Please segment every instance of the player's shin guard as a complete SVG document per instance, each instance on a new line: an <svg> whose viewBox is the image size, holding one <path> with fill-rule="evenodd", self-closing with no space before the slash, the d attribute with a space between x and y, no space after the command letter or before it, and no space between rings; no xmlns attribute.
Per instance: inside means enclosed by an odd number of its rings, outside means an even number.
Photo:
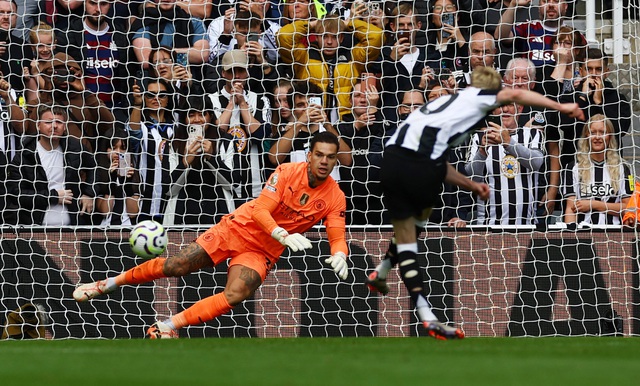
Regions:
<svg viewBox="0 0 640 386"><path fill-rule="evenodd" d="M215 295L208 297L197 302L187 309L173 317L172 321L177 329L181 328L187 325L196 325L204 323L221 315L228 313L233 307L228 302L224 293L222 292Z"/></svg>
<svg viewBox="0 0 640 386"><path fill-rule="evenodd" d="M400 274L403 282L409 293L414 305L417 305L419 295L424 295L424 279L421 268L417 262L415 253L410 251L405 251L400 253L398 257Z"/></svg>
<svg viewBox="0 0 640 386"><path fill-rule="evenodd" d="M166 258L154 258L156 259L149 260L117 276L115 279L117 285L120 286L127 284L128 285L133 285L140 284L152 281L156 279L166 277L163 271L163 268Z"/></svg>

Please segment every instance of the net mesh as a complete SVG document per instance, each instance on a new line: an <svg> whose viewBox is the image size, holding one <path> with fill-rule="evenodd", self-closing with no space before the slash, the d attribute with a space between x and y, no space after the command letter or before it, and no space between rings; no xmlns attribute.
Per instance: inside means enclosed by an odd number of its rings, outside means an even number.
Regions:
<svg viewBox="0 0 640 386"><path fill-rule="evenodd" d="M486 207L472 196L448 186L419 243L419 264L424 267L429 299L439 320L460 326L468 336L640 335L640 288L635 231L618 226L634 187L638 90L638 4L634 0L597 3L591 15L585 2L528 1L324 2L261 0L234 3L203 1L155 2L87 1L69 9L56 0L36 2L0 2L1 189L0 326L25 303L43 306L38 321L48 338L142 338L148 327L225 288L227 265L121 290L87 303L76 303L71 295L76 285L113 276L142 262L127 245L131 226L147 218L161 222L170 230L166 256L174 255L227 213L256 197L278 163L305 161L312 132L326 130L339 134L342 144L334 176L346 194L350 274L342 283L324 262L331 252L322 226L306 233L313 243L311 251L284 254L253 297L214 321L181 330L182 337L412 336L424 335L396 268L390 272L388 296L371 293L362 283L384 255L392 233L381 197L379 174L383 145L407 113L438 96L456 93L468 86L472 68L487 65L500 71L506 87L528 87L560 101L576 101L584 95L589 116L601 113L612 122L620 156L616 173L609 158L585 183L584 164L572 169L583 125L537 110L523 110L516 126L534 128L516 139L528 153L488 152L489 160L479 170L469 167L483 140L479 135L452 149L451 163L475 180L492 183L494 201ZM607 214L592 202L586 216L565 217L575 205L571 198L589 199L580 186L589 186L596 201L619 205ZM601 93L583 84L602 75L590 65L597 58L595 48L608 60ZM522 55L534 61L536 76L506 71L509 61ZM553 19L553 7L566 14L558 33L546 31L530 20ZM13 338L24 336L33 324L12 325ZM489 119L506 127L508 110ZM517 38L509 45L509 34L526 32L531 39ZM511 184L529 172L531 185ZM566 71L556 71L561 57L566 58ZM616 42L616 22L622 25L622 37ZM512 20L500 35L501 18ZM441 27L451 14L454 28ZM447 46L442 37L448 33L455 36ZM615 7L622 9L622 20L617 21ZM526 191L533 199L527 208Z"/></svg>

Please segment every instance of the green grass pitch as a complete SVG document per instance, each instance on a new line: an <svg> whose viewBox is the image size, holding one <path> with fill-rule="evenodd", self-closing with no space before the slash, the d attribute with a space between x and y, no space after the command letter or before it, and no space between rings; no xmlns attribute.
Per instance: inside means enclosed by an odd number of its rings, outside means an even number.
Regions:
<svg viewBox="0 0 640 386"><path fill-rule="evenodd" d="M636 338L582 338L469 338L458 341L438 341L428 338L369 338L185 339L166 341L136 340L114 340L0 341L0 379L7 385L203 385L350 385L385 386L412 385L639 385L640 340Z"/></svg>

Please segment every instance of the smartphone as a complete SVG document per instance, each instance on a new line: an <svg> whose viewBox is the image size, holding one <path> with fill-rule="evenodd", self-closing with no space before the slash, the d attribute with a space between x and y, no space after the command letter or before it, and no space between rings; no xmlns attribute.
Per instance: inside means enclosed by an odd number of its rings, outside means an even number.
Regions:
<svg viewBox="0 0 640 386"><path fill-rule="evenodd" d="M374 15L379 11L380 7L380 3L375 1L370 1L367 3L368 7L368 11L369 15Z"/></svg>
<svg viewBox="0 0 640 386"><path fill-rule="evenodd" d="M129 153L118 153L119 161L117 173L119 177L126 177L127 175L127 171L131 165L131 154Z"/></svg>
<svg viewBox="0 0 640 386"><path fill-rule="evenodd" d="M451 26L455 26L455 14L451 12L447 12L442 14L441 15L441 21L442 25L447 24ZM447 32L443 30L442 33L442 37L445 38L450 36L450 33Z"/></svg>
<svg viewBox="0 0 640 386"><path fill-rule="evenodd" d="M322 106L322 98L320 97L309 97L309 99L308 99L310 106L311 104L315 104L321 106Z"/></svg>
<svg viewBox="0 0 640 386"><path fill-rule="evenodd" d="M367 90L372 86L377 89L377 79L373 73L362 73L362 77L363 81L362 83L364 87L364 88L363 92Z"/></svg>
<svg viewBox="0 0 640 386"><path fill-rule="evenodd" d="M176 56L176 64L183 65L181 66L187 67L188 63L188 54L186 53L178 53Z"/></svg>
<svg viewBox="0 0 640 386"><path fill-rule="evenodd" d="M409 43L410 42L411 36L411 31L403 30L400 30L396 31L396 39L398 42L401 38L405 38L409 39Z"/></svg>
<svg viewBox="0 0 640 386"><path fill-rule="evenodd" d="M247 41L250 42L258 42L260 38L261 37L257 34L253 33L249 33L248 35L247 33Z"/></svg>
<svg viewBox="0 0 640 386"><path fill-rule="evenodd" d="M189 125L187 128L188 135L187 144L187 148L191 146L197 139L199 137L204 137L204 127L201 125Z"/></svg>

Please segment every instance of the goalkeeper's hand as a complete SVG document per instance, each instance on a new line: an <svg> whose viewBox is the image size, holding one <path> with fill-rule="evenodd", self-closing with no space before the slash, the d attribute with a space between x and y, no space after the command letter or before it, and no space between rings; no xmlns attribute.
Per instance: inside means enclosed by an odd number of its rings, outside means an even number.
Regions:
<svg viewBox="0 0 640 386"><path fill-rule="evenodd" d="M295 252L306 249L310 249L312 246L311 242L305 237L299 233L289 234L286 230L281 227L277 227L272 232L271 236L278 241L283 245L290 248L291 250Z"/></svg>
<svg viewBox="0 0 640 386"><path fill-rule="evenodd" d="M325 263L329 264L340 279L346 280L348 276L348 264L346 260L347 256L342 252L337 252L332 256L326 259Z"/></svg>

